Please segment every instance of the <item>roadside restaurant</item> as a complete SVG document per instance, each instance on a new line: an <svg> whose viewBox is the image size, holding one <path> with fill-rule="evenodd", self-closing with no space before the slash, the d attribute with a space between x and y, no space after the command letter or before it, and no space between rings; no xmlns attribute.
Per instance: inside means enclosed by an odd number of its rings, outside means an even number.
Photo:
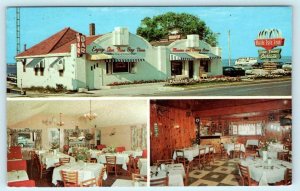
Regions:
<svg viewBox="0 0 300 191"><path fill-rule="evenodd" d="M99 35L95 35L95 25L91 23L89 36L86 36L70 28L66 28L28 49L25 47L24 51L16 56L17 62L17 85L24 88L35 87L56 87L61 85L69 90L78 90L79 88L94 89L100 89L104 86L126 82L151 81L166 80L172 77L182 78L183 77L197 79L204 77L222 74L221 51L220 47L213 47L199 39L199 35L187 35L186 39L169 40L165 43L158 42L150 43L140 36L130 33L127 28L117 27L110 33Z"/></svg>

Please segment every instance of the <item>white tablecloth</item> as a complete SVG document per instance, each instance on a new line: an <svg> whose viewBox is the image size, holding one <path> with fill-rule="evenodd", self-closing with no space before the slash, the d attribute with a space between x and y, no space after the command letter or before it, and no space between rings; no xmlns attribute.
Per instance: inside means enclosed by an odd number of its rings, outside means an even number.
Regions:
<svg viewBox="0 0 300 191"><path fill-rule="evenodd" d="M135 158L137 157L141 157L143 152L144 151L133 151L127 150L129 151L124 151L121 153L131 155Z"/></svg>
<svg viewBox="0 0 300 191"><path fill-rule="evenodd" d="M167 176L167 172L169 172L168 176L169 178L169 186L184 186L184 182L183 179L185 176L185 171L183 166L184 165L180 163L178 164L170 164L165 166L165 170L159 170L157 176L155 174L156 170L157 172L157 167L155 166L151 166L151 179L153 180L163 178Z"/></svg>
<svg viewBox="0 0 300 191"><path fill-rule="evenodd" d="M140 168L140 174L143 175L147 175L147 159L145 158L139 158L138 165L139 170Z"/></svg>
<svg viewBox="0 0 300 191"><path fill-rule="evenodd" d="M24 170L21 170L17 171L13 171L7 172L7 182L15 182L20 181L29 180L29 178L27 172Z"/></svg>
<svg viewBox="0 0 300 191"><path fill-rule="evenodd" d="M251 139L253 140L247 140L246 143L246 147L250 146L248 145L255 146L259 146L259 140Z"/></svg>
<svg viewBox="0 0 300 191"><path fill-rule="evenodd" d="M134 182L131 180L120 179L116 179L116 180L112 185L112 187L126 187L141 186L147 186L147 183L145 182L139 182L138 185L134 185Z"/></svg>
<svg viewBox="0 0 300 191"><path fill-rule="evenodd" d="M178 150L182 150L184 153L184 157L190 161L192 161L194 157L198 156L199 154L199 149L204 148L205 148L205 153L208 153L209 151L209 145L199 145L201 146L197 145L199 146L192 147L181 149ZM176 153L176 151L174 151L173 155L173 159L175 160L177 156ZM215 153L215 148L214 151Z"/></svg>
<svg viewBox="0 0 300 191"><path fill-rule="evenodd" d="M256 158L255 160L251 159L243 160L241 162L242 165L247 166L249 167L250 175L251 178L260 183L260 185L265 185L268 183L275 183L284 180L284 176L285 174L286 168L292 168L292 164L288 162L275 159L271 160L271 164L269 166L268 161L264 162L262 159Z"/></svg>
<svg viewBox="0 0 300 191"><path fill-rule="evenodd" d="M275 159L277 159L278 153L279 152L288 152L288 150L286 150L279 148L269 148L267 154L268 158ZM262 158L262 151L260 148L259 153L259 154Z"/></svg>
<svg viewBox="0 0 300 191"><path fill-rule="evenodd" d="M67 164L54 168L52 178L52 183L56 185L58 180L62 180L61 177L60 172L61 170L70 171L78 171L78 176L79 182L89 179L94 178L98 178L100 174L100 172L104 166L103 164L93 163L89 163L77 162L75 163L71 163ZM107 176L107 175L105 172L103 179L104 180L106 180Z"/></svg>
<svg viewBox="0 0 300 191"><path fill-rule="evenodd" d="M54 164L59 162L59 158L70 158L70 162L72 163L75 162L75 158L65 154L61 153L54 154L52 153L44 153L40 154L40 159L42 163L46 165L46 168L53 167L54 167Z"/></svg>
<svg viewBox="0 0 300 191"><path fill-rule="evenodd" d="M107 163L106 162L106 156L116 156L116 164L122 165L122 168L125 170L127 170L127 165L125 164L129 162L129 155L127 154L121 154L117 153L111 154L113 153L108 153L106 154L102 154L96 157L97 158L97 162L103 164Z"/></svg>
<svg viewBox="0 0 300 191"><path fill-rule="evenodd" d="M273 143L269 145L269 149L274 150L283 150L284 149L284 145L279 143Z"/></svg>
<svg viewBox="0 0 300 191"><path fill-rule="evenodd" d="M102 154L102 151L100 150L89 150L91 158L97 158L98 155Z"/></svg>
<svg viewBox="0 0 300 191"><path fill-rule="evenodd" d="M228 155L230 155L230 151L233 151L234 149L234 145L236 144L232 143L226 143L228 144L224 144L224 147L227 152ZM238 144L236 145L241 145L241 151L244 152L245 152L245 148L244 144Z"/></svg>

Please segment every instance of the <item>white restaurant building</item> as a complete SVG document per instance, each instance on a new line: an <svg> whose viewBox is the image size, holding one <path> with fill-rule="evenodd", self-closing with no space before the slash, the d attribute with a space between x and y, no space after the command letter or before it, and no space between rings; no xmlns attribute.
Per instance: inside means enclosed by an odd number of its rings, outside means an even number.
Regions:
<svg viewBox="0 0 300 191"><path fill-rule="evenodd" d="M187 35L187 38L164 42L155 42L151 44L143 38L137 35L130 33L127 28L117 27L113 32L103 35L95 35L95 27L92 23L90 26L90 35L84 38L84 43L79 42L82 36L76 37L79 33L70 28L66 28L16 56L17 64L17 81L18 87L28 88L42 86L57 87L58 83L64 86L69 90L78 90L79 88L96 89L115 83L126 82L157 80L165 80L173 76L180 77L186 77L196 79L207 76L222 75L221 48L217 47L213 47L199 39L199 35Z"/></svg>

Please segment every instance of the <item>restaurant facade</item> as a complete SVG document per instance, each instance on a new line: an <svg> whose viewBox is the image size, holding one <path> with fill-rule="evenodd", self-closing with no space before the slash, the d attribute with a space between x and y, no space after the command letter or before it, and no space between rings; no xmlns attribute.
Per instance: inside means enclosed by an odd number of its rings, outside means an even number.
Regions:
<svg viewBox="0 0 300 191"><path fill-rule="evenodd" d="M110 33L103 35L95 35L95 26L90 24L90 36L85 36L70 28L66 28L16 56L17 62L17 81L18 87L28 88L33 87L56 87L60 84L70 90L78 90L79 88L94 89L100 89L108 85L117 84L125 82L131 82L159 80L164 80L174 77L199 79L203 77L218 75L222 75L221 52L221 48L217 47L212 47L205 42L199 39L199 35L187 35L187 39L180 39L172 41L166 46L153 46L146 40L140 36L130 33L127 28L117 27Z"/></svg>

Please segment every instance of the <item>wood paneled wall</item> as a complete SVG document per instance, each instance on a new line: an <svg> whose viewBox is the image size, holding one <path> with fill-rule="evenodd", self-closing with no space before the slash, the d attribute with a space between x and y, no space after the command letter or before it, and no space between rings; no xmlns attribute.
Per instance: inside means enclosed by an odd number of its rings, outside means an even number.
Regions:
<svg viewBox="0 0 300 191"><path fill-rule="evenodd" d="M155 162L159 159L168 159L172 158L173 153L174 149L178 148L182 148L187 147L192 145L191 140L195 138L195 130L196 126L194 122L194 117L185 110L169 107L162 107L151 102L150 113L151 111L150 120L150 147L151 163ZM158 136L155 136L154 123L158 123Z"/></svg>

